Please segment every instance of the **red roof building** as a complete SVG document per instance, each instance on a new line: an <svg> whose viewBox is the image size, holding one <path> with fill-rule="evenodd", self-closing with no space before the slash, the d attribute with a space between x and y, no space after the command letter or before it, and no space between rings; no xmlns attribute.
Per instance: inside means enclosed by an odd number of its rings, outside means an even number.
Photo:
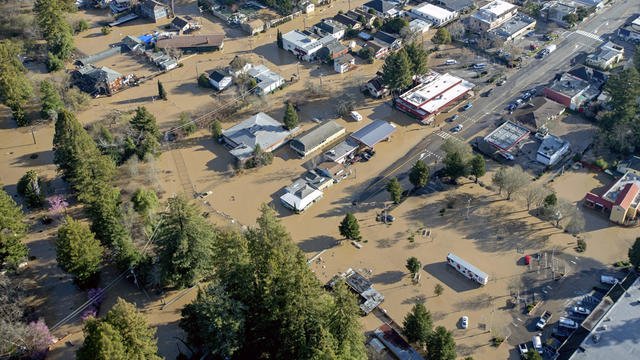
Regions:
<svg viewBox="0 0 640 360"><path fill-rule="evenodd" d="M629 224L638 221L638 209L640 205L640 176L628 172L606 189L603 195L598 195L590 192L586 195L584 203L587 206L598 210L609 215L609 219L613 222L620 224Z"/></svg>

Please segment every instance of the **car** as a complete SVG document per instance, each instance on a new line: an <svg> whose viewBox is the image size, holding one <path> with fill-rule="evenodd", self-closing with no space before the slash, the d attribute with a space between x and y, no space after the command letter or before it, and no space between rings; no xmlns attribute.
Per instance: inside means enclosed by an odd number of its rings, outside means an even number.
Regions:
<svg viewBox="0 0 640 360"><path fill-rule="evenodd" d="M600 278L601 283L605 284L614 285L620 281L616 278L612 276L601 275L601 280Z"/></svg>
<svg viewBox="0 0 640 360"><path fill-rule="evenodd" d="M524 103L525 102L521 99L516 99L515 104L518 106Z"/></svg>
<svg viewBox="0 0 640 360"><path fill-rule="evenodd" d="M462 109L462 111L465 111L471 108L472 106L472 104L471 103L467 103Z"/></svg>
<svg viewBox="0 0 640 360"><path fill-rule="evenodd" d="M361 161L365 162L369 160L370 160L371 156L366 153L365 154L364 152L360 154L361 157Z"/></svg>
<svg viewBox="0 0 640 360"><path fill-rule="evenodd" d="M447 120L451 122L452 122L456 120L458 118L458 114L456 114L454 115Z"/></svg>
<svg viewBox="0 0 640 360"><path fill-rule="evenodd" d="M395 217L391 216L393 215L387 214L384 218L384 222L388 223L395 222Z"/></svg>
<svg viewBox="0 0 640 360"><path fill-rule="evenodd" d="M531 261L531 255L526 255L524 259L524 263L525 265L529 265Z"/></svg>
<svg viewBox="0 0 640 360"><path fill-rule="evenodd" d="M363 119L361 115L356 111L351 111L351 116L354 120L359 122L360 121Z"/></svg>
<svg viewBox="0 0 640 360"><path fill-rule="evenodd" d="M514 157L510 154L506 152L499 152L500 156L501 156L507 160L514 160Z"/></svg>
<svg viewBox="0 0 640 360"><path fill-rule="evenodd" d="M575 313L583 315L588 315L590 314L590 310L586 308L578 306L576 306L572 308L572 311Z"/></svg>
<svg viewBox="0 0 640 360"><path fill-rule="evenodd" d="M367 149L363 151L370 156L371 157L372 157L377 153L372 149Z"/></svg>
<svg viewBox="0 0 640 360"><path fill-rule="evenodd" d="M445 61L445 65L453 65L457 64L457 61L453 59L450 59Z"/></svg>
<svg viewBox="0 0 640 360"><path fill-rule="evenodd" d="M537 89L535 88L533 88L529 90L529 93L533 94L532 95L537 93Z"/></svg>
<svg viewBox="0 0 640 360"><path fill-rule="evenodd" d="M481 95L485 97L486 97L490 96L494 89L492 88L488 90Z"/></svg>
<svg viewBox="0 0 640 360"><path fill-rule="evenodd" d="M462 124L459 124L450 131L454 132L458 132L462 130L463 126Z"/></svg>
<svg viewBox="0 0 640 360"><path fill-rule="evenodd" d="M531 93L527 92L520 98L524 101L526 101L530 99L532 95Z"/></svg>
<svg viewBox="0 0 640 360"><path fill-rule="evenodd" d="M518 345L518 348L520 355L524 355L528 353L528 348L526 343L523 343Z"/></svg>
<svg viewBox="0 0 640 360"><path fill-rule="evenodd" d="M474 64L473 67L475 69L483 69L487 66L486 65L485 63L477 63L479 64Z"/></svg>
<svg viewBox="0 0 640 360"><path fill-rule="evenodd" d="M468 322L469 320L467 316L462 316L461 321L461 326L464 330L465 329L468 327Z"/></svg>
<svg viewBox="0 0 640 360"><path fill-rule="evenodd" d="M506 82L507 81L503 79L497 82L498 87L499 86L501 86L505 84Z"/></svg>
<svg viewBox="0 0 640 360"><path fill-rule="evenodd" d="M517 108L518 105L515 103L511 104L510 104L507 109L508 111L512 111L516 108Z"/></svg>

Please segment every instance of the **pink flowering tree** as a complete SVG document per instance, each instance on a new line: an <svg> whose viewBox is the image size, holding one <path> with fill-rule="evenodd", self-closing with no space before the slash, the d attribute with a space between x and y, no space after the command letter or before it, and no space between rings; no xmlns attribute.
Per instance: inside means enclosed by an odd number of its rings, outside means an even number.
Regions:
<svg viewBox="0 0 640 360"><path fill-rule="evenodd" d="M25 338L25 342L27 345L27 351L31 359L43 359L45 358L49 348L55 341L55 337L52 336L47 326L42 319L41 319L36 322L29 323L27 332Z"/></svg>
<svg viewBox="0 0 640 360"><path fill-rule="evenodd" d="M65 200L63 196L61 195L56 195L54 196L48 200L49 209L53 212L58 212L64 210L66 214L66 209L69 205Z"/></svg>

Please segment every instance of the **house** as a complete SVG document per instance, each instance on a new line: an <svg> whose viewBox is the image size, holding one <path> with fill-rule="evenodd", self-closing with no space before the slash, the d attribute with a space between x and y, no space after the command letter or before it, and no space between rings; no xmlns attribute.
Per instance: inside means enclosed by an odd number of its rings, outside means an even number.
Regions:
<svg viewBox="0 0 640 360"><path fill-rule="evenodd" d="M314 12L315 8L315 4L309 1L305 1L300 3L299 2L298 7L306 14L308 14Z"/></svg>
<svg viewBox="0 0 640 360"><path fill-rule="evenodd" d="M216 70L210 72L209 77L209 82L216 90L220 91L225 89L230 86L232 81L232 77L221 72Z"/></svg>
<svg viewBox="0 0 640 360"><path fill-rule="evenodd" d="M611 68L623 59L624 47L616 44L610 41L609 41L600 46L596 53L588 55L585 60L585 64L589 66L597 68L603 70L607 70Z"/></svg>
<svg viewBox="0 0 640 360"><path fill-rule="evenodd" d="M355 65L355 59L352 55L348 54L344 54L334 59L334 70L338 73L343 73L347 71L353 66Z"/></svg>
<svg viewBox="0 0 640 360"><path fill-rule="evenodd" d="M627 23L618 29L618 36L623 39L627 41L631 41L636 43L640 43L640 16L628 23Z"/></svg>
<svg viewBox="0 0 640 360"><path fill-rule="evenodd" d="M337 281L344 279L345 284L349 287L351 291L358 295L359 299L359 305L363 313L367 315L381 304L384 300L384 296L374 289L371 281L367 279L362 275L350 268L347 271L339 275L334 276L325 286L326 289L333 290Z"/></svg>
<svg viewBox="0 0 640 360"><path fill-rule="evenodd" d="M121 74L107 67L102 67L98 68L93 65L87 65L72 72L72 82L83 91L92 95L110 95L116 92L126 85L126 78Z"/></svg>
<svg viewBox="0 0 640 360"><path fill-rule="evenodd" d="M330 161L326 161L317 165L316 170L323 175L332 178L335 182L339 181L346 176L345 167L343 164Z"/></svg>
<svg viewBox="0 0 640 360"><path fill-rule="evenodd" d="M435 27L440 27L456 18L458 15L458 13L427 3L422 3L421 5L413 8L409 11L408 15L415 18L431 22Z"/></svg>
<svg viewBox="0 0 640 360"><path fill-rule="evenodd" d="M316 59L316 53L324 46L318 40L298 30L294 30L282 35L283 49L289 51L298 57L305 61L310 61Z"/></svg>
<svg viewBox="0 0 640 360"><path fill-rule="evenodd" d="M190 22L183 18L178 16L177 16L171 21L170 26L171 28L176 30L181 33L190 29Z"/></svg>
<svg viewBox="0 0 640 360"><path fill-rule="evenodd" d="M302 179L309 185L314 188L318 190L323 191L334 184L334 180L332 177L326 176L321 172L314 169L310 169L302 175Z"/></svg>
<svg viewBox="0 0 640 360"><path fill-rule="evenodd" d="M377 17L376 15L368 13L366 10L358 9L360 8L356 8L348 11L345 15L348 17L361 23L363 27L371 27L374 21Z"/></svg>
<svg viewBox="0 0 640 360"><path fill-rule="evenodd" d="M619 162L616 168L617 171L624 174L624 173L629 172L640 176L640 157L636 156L634 156L626 160Z"/></svg>
<svg viewBox="0 0 640 360"><path fill-rule="evenodd" d="M469 29L474 32L479 33L488 31L497 27L516 15L517 11L517 7L510 3L499 0L494 0L481 8L469 17Z"/></svg>
<svg viewBox="0 0 640 360"><path fill-rule="evenodd" d="M130 51L135 52L144 49L145 45L139 38L130 35L123 38L122 42Z"/></svg>
<svg viewBox="0 0 640 360"><path fill-rule="evenodd" d="M399 15L399 11L396 8L394 3L382 0L374 0L366 3L362 5L362 9L368 13L373 8L372 12L375 12L375 15L383 19L393 18Z"/></svg>
<svg viewBox="0 0 640 360"><path fill-rule="evenodd" d="M298 129L286 130L282 124L263 112L261 112L228 129L222 131L222 138L223 142L240 164L251 158L253 155L256 145L260 145L261 151L270 152L282 146L290 135Z"/></svg>
<svg viewBox="0 0 640 360"><path fill-rule="evenodd" d="M567 73L564 73L559 80L556 81L550 86L543 88L542 92L544 96L565 106L575 111L579 111L584 104L591 101L597 97L599 93L599 90L593 87L586 81Z"/></svg>
<svg viewBox="0 0 640 360"><path fill-rule="evenodd" d="M421 34L427 33L431 26L431 23L420 19L413 19L413 20L409 22L409 26L410 30L414 33Z"/></svg>
<svg viewBox="0 0 640 360"><path fill-rule="evenodd" d="M528 129L510 121L506 121L488 135L484 137L484 142L495 148L500 152L507 152L527 137L531 133Z"/></svg>
<svg viewBox="0 0 640 360"><path fill-rule="evenodd" d="M618 179L607 188L601 196L590 192L586 196L584 202L585 206L593 208L609 215L609 220L618 224L627 224L631 222L637 222L638 216L638 208L640 205L640 176L632 172L626 172L623 176Z"/></svg>
<svg viewBox="0 0 640 360"><path fill-rule="evenodd" d="M308 184L302 179L300 179L293 183L286 188L286 193L280 197L282 204L287 208L296 213L300 213L304 211L315 202L322 198L323 192L314 188Z"/></svg>
<svg viewBox="0 0 640 360"><path fill-rule="evenodd" d="M488 33L501 39L505 42L516 40L522 37L535 29L536 24L536 20L533 18L523 14L517 14L498 26L488 31Z"/></svg>
<svg viewBox="0 0 640 360"><path fill-rule="evenodd" d="M473 89L474 85L461 78L455 76L448 73L442 74L433 71L422 77L421 84L400 95L395 101L394 106L399 110L405 112L421 121L425 123L430 123L439 111L451 103L463 97Z"/></svg>
<svg viewBox="0 0 640 360"><path fill-rule="evenodd" d="M157 41L157 46L162 49L173 48L180 49L184 51L199 52L207 52L222 49L224 38L224 34L208 34L206 35L182 35L169 38L161 39Z"/></svg>
<svg viewBox="0 0 640 360"><path fill-rule="evenodd" d="M247 62L240 68L234 70L231 65L233 63L233 59L225 69L232 77L237 77L241 75L246 74L253 66L253 64ZM234 60L239 57L238 56L234 57Z"/></svg>
<svg viewBox="0 0 640 360"><path fill-rule="evenodd" d="M333 162L341 164L345 162L347 158L356 152L359 147L357 143L349 139L341 142L323 154L327 162Z"/></svg>
<svg viewBox="0 0 640 360"><path fill-rule="evenodd" d="M397 359L404 360L424 360L415 349L412 348L410 344L406 342L402 336L394 329L394 322L386 323L380 326L374 331L374 335L382 342Z"/></svg>
<svg viewBox="0 0 640 360"><path fill-rule="evenodd" d="M557 136L550 134L546 135L538 149L536 155L536 160L541 163L549 166L553 165L565 155L569 150L569 142Z"/></svg>
<svg viewBox="0 0 640 360"><path fill-rule="evenodd" d="M335 59L348 53L349 49L344 45L339 42L329 35L326 44L323 40L324 45L317 53L318 58L322 60L327 62Z"/></svg>
<svg viewBox="0 0 640 360"><path fill-rule="evenodd" d="M331 120L327 120L311 129L307 132L296 137L295 139L291 140L289 144L292 149L302 157L304 157L320 149L333 141L345 133L345 128L342 126Z"/></svg>
<svg viewBox="0 0 640 360"><path fill-rule="evenodd" d="M382 141L389 140L396 129L395 125L382 120L376 119L371 122L350 135L350 138L360 144L367 147L372 148L378 143Z"/></svg>
<svg viewBox="0 0 640 360"><path fill-rule="evenodd" d="M373 49L374 53L374 57L375 59L379 59L385 57L390 51L390 47L379 42L374 40L373 41L369 41L363 46Z"/></svg>
<svg viewBox="0 0 640 360"><path fill-rule="evenodd" d="M337 14L332 18L334 22L341 24L346 28L350 28L355 30L359 30L362 26L360 22L356 19L354 19L343 14Z"/></svg>
<svg viewBox="0 0 640 360"><path fill-rule="evenodd" d="M324 19L318 23L313 26L313 31L320 36L323 37L330 35L336 39L336 40L340 40L344 35L346 30L346 26L338 22L331 19Z"/></svg>
<svg viewBox="0 0 640 360"><path fill-rule="evenodd" d="M465 14L476 7L474 0L437 0L433 2L433 3L450 11Z"/></svg>
<svg viewBox="0 0 640 360"><path fill-rule="evenodd" d="M169 17L169 8L165 5L153 0L144 0L141 4L140 9L142 15L151 19L155 22L161 19Z"/></svg>
<svg viewBox="0 0 640 360"><path fill-rule="evenodd" d="M131 7L131 0L111 0L109 4L109 6L111 10L114 14L116 14L129 10Z"/></svg>
<svg viewBox="0 0 640 360"><path fill-rule="evenodd" d="M600 71L594 69L590 67L580 66L569 71L568 74L577 77L590 83L594 88L601 89L608 79L608 75Z"/></svg>
<svg viewBox="0 0 640 360"><path fill-rule="evenodd" d="M368 91L370 95L376 98L381 98L388 95L389 91L387 86L383 85L382 81L380 77L377 77L370 80L364 84L363 89L364 90Z"/></svg>
<svg viewBox="0 0 640 360"><path fill-rule="evenodd" d="M564 20L565 16L576 13L578 6L570 2L566 2L552 1L544 4L540 11L541 17L545 19L548 22L554 22L559 25L565 28L569 28L570 24Z"/></svg>
<svg viewBox="0 0 640 360"><path fill-rule="evenodd" d="M552 101L543 97L535 97L525 106L515 111L509 118L510 119L523 125L534 132L549 127L548 123L552 121L565 112L566 107L554 101Z"/></svg>
<svg viewBox="0 0 640 360"><path fill-rule="evenodd" d="M241 29L247 33L252 36L265 30L265 25L263 21L259 19L254 19L240 24Z"/></svg>
<svg viewBox="0 0 640 360"><path fill-rule="evenodd" d="M377 31L374 35L374 40L379 43L386 46L392 50L400 49L402 45L402 39L399 35L395 35L381 31Z"/></svg>
<svg viewBox="0 0 640 360"><path fill-rule="evenodd" d="M256 88L254 91L259 95L265 95L270 93L274 91L280 87L285 84L285 79L281 76L272 71L268 68L262 64L250 68L247 72L252 78L256 79L257 83L258 83Z"/></svg>

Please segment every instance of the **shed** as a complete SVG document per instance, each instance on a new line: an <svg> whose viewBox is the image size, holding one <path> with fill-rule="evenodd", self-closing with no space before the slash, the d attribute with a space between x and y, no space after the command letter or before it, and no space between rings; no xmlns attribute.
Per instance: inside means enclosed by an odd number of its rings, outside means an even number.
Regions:
<svg viewBox="0 0 640 360"><path fill-rule="evenodd" d="M307 132L297 137L290 142L290 147L301 156L304 157L313 152L321 148L345 133L345 128L334 121L328 120L311 129Z"/></svg>
<svg viewBox="0 0 640 360"><path fill-rule="evenodd" d="M396 131L396 127L392 124L382 120L377 119L360 129L350 135L351 138L365 146L372 148L381 141L389 139L392 133Z"/></svg>

